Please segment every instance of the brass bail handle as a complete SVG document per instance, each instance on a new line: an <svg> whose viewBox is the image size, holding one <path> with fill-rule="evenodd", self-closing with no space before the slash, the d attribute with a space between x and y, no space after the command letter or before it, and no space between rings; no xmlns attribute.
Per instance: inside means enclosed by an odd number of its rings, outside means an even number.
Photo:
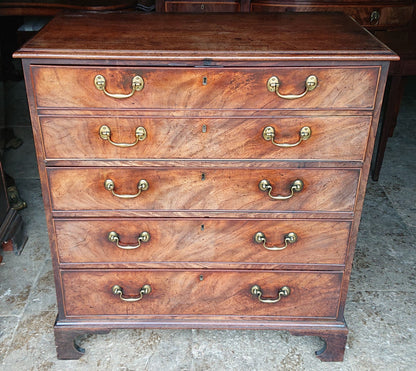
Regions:
<svg viewBox="0 0 416 371"><path fill-rule="evenodd" d="M294 181L291 185L290 190L290 194L287 196L283 196L279 195L275 196L271 195L272 190L272 186L268 180L262 179L259 183L259 189L264 192L268 192L268 195L271 199L276 200L284 200L289 199L293 197L295 192L296 193L302 191L304 184L302 180L298 179Z"/></svg>
<svg viewBox="0 0 416 371"><path fill-rule="evenodd" d="M132 88L131 92L127 94L109 93L106 89L106 81L105 77L99 74L95 76L94 81L95 87L99 90L104 92L104 94L110 97L118 99L123 99L131 97L137 91L141 91L144 87L144 81L142 77L138 75L134 76L132 80Z"/></svg>
<svg viewBox="0 0 416 371"><path fill-rule="evenodd" d="M305 83L305 89L303 93L299 94L290 94L286 95L282 94L279 92L280 82L278 78L279 77L274 76L270 77L267 83L267 88L270 92L274 92L281 98L290 100L297 99L304 97L308 92L312 91L316 88L318 84L318 80L316 76L315 75L311 75L306 78Z"/></svg>
<svg viewBox="0 0 416 371"><path fill-rule="evenodd" d="M138 240L137 238L138 244L136 245L132 245L122 244L120 241L120 237L118 233L114 231L110 231L108 235L108 240L113 243L118 247L121 249L129 250L136 249L140 247L142 242L145 243L149 241L150 239L150 233L146 231L141 232L139 235Z"/></svg>
<svg viewBox="0 0 416 371"><path fill-rule="evenodd" d="M286 148L298 146L302 141L304 141L308 140L311 136L311 130L309 126L302 127L299 133L299 140L295 143L279 143L275 142L275 130L272 126L268 126L264 128L262 135L264 140L269 141L271 141L275 146Z"/></svg>
<svg viewBox="0 0 416 371"><path fill-rule="evenodd" d="M136 128L135 133L135 141L131 143L117 143L112 141L111 138L111 129L106 125L102 125L99 130L99 134L100 138L107 141L113 145L118 147L122 147L123 148L135 146L139 141L143 141L146 139L147 135L145 128L140 126Z"/></svg>
<svg viewBox="0 0 416 371"><path fill-rule="evenodd" d="M114 191L115 185L114 181L110 179L106 179L108 180L105 180L104 185L105 189L110 192L116 197L124 199L129 199L138 197L142 192L142 191L146 191L149 187L149 185L147 181L143 179L139 181L138 186L137 184L138 191L136 194L132 194L122 195L118 194Z"/></svg>
<svg viewBox="0 0 416 371"><path fill-rule="evenodd" d="M118 285L114 285L112 288L112 293L115 295L119 295L120 299L127 302L134 302L138 301L142 299L144 295L149 295L152 290L150 285L146 284L147 285L142 286L139 291L139 296L134 298L128 297L124 297L123 291L122 287Z"/></svg>
<svg viewBox="0 0 416 371"><path fill-rule="evenodd" d="M284 286L280 289L279 289L277 294L277 298L273 299L274 298L263 298L263 293L259 285L253 285L251 288L251 293L253 296L257 296L258 300L263 303L276 303L280 301L282 297L286 297L290 295L291 291L289 287L288 286Z"/></svg>
<svg viewBox="0 0 416 371"><path fill-rule="evenodd" d="M263 244L264 248L271 251L277 251L286 249L286 248L289 244L293 244L298 241L297 240L298 236L295 232L290 232L284 236L284 245L280 247L274 246L270 247L266 245L267 241L265 234L262 232L257 232L254 236L253 238L255 242L259 244Z"/></svg>

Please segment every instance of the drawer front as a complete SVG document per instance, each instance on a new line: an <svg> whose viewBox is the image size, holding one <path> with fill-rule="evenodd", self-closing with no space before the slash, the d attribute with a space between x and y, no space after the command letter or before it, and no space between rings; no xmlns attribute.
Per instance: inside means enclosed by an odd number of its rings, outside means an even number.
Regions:
<svg viewBox="0 0 416 371"><path fill-rule="evenodd" d="M37 108L95 108L112 109L119 108L140 109L145 108L160 109L285 109L370 109L374 107L375 93L379 76L380 67L298 67L264 68L178 68L76 67L54 67L32 66L32 72ZM267 89L267 83L270 77L277 76L280 82L279 93L284 94L302 94L305 90L305 81L309 75L315 75L318 79L318 86L300 99L283 99ZM134 93L130 98L120 99L109 97L95 87L94 80L98 74L106 78L106 88L109 93L126 94L131 92L132 80L135 75L141 76L144 81L143 89Z"/></svg>
<svg viewBox="0 0 416 371"><path fill-rule="evenodd" d="M165 1L165 12L172 13L170 12L179 13L183 12L190 13L194 13L217 12L240 12L240 2L225 2L219 1L215 2L199 1Z"/></svg>
<svg viewBox="0 0 416 371"><path fill-rule="evenodd" d="M159 158L182 159L292 159L345 161L350 160L363 161L371 118L364 116L319 116L321 117L257 118L212 118L208 119L198 118L157 118L141 117L137 118L91 117L70 118L66 117L40 117L44 140L46 159L136 159L140 158L155 159ZM269 126L274 132L273 141L280 145L297 145L293 147L280 147L272 143L269 136L262 136ZM310 128L310 137L300 141L302 128ZM136 135L137 128L144 128L145 136ZM106 128L110 129L110 134L106 135ZM119 147L129 143L131 147Z"/></svg>
<svg viewBox="0 0 416 371"><path fill-rule="evenodd" d="M124 264L170 262L191 262L199 266L200 262L249 263L288 263L311 264L344 264L350 226L350 222L335 222L292 220L271 221L251 220L166 219L158 220L141 219L81 220L58 220L54 220L60 263L120 263ZM266 248L284 248L283 250L267 250L261 240L255 241L255 237L258 232L263 233ZM297 238L285 248L285 240L290 233L295 233ZM118 240L109 240L110 232L116 232ZM146 241L144 232L148 232L150 239Z"/></svg>
<svg viewBox="0 0 416 371"><path fill-rule="evenodd" d="M51 188L52 208L56 210L188 210L200 210L273 211L277 212L286 211L353 211L360 169L277 169L273 170L233 169L172 169L96 168L48 168L48 174ZM263 180L269 181L272 188L270 193L273 197L279 195L286 197L291 195L292 184L297 180L301 180L304 186L300 192L293 192L293 198L282 200L271 199L267 191L260 190L259 183ZM149 188L143 191L135 198L123 199L112 194L133 196L139 193L138 189L141 180L146 180ZM114 186L112 192L105 188L105 181L111 181Z"/></svg>
<svg viewBox="0 0 416 371"><path fill-rule="evenodd" d="M145 270L141 271L61 271L66 316L89 316L114 315L159 317L164 315L173 316L199 315L228 316L305 317L335 318L337 313L342 273L270 272L255 271L245 272L240 271L226 272L204 270L198 271L182 271ZM275 297L280 289L285 286L289 287L290 295L273 304L259 302L257 297L251 294L252 285L259 285L265 297ZM146 285L151 285L151 292L136 302L126 302L121 300L119 296L112 293L113 285L121 286L125 297L137 297L140 288Z"/></svg>
<svg viewBox="0 0 416 371"><path fill-rule="evenodd" d="M282 5L275 1L255 1L251 3L251 12L286 12L290 11L295 12L343 12L349 15L364 27L371 29L375 29L405 27L411 22L413 11L413 5L410 5L411 1L407 1L407 5L393 6L383 6L383 4L375 4L371 6L357 6L357 4L349 5L344 3L340 5L334 4L315 5L313 4L304 6L300 5L290 5L286 4Z"/></svg>

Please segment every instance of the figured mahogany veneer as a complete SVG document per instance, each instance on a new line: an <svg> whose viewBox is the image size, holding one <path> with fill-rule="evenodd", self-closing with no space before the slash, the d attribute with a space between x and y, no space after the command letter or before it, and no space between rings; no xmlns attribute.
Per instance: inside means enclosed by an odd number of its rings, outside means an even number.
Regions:
<svg viewBox="0 0 416 371"><path fill-rule="evenodd" d="M48 168L49 182L51 186L51 205L53 210L155 210L172 210L219 211L224 210L243 211L294 212L298 211L333 212L353 212L359 175L358 169L333 170L329 169L275 169L271 170L205 169L192 169L178 170L174 168L152 169L110 168ZM259 182L264 179L269 180L273 188L272 196L279 195L288 196L293 182L299 178L304 184L303 190L294 194L290 200L273 200L263 191L259 190ZM116 194L132 195L138 192L137 185L142 178L148 182L149 188L134 199L121 199L114 196L103 187L106 179L114 180Z"/></svg>
<svg viewBox="0 0 416 371"><path fill-rule="evenodd" d="M344 109L365 109L370 110L374 108L376 90L380 71L379 67L354 67L334 68L330 67L274 68L234 68L230 69L214 68L138 68L50 67L36 66L31 68L35 90L37 107L42 108L64 108L141 109L240 109ZM305 89L305 79L311 75L318 75L318 87L305 96L301 101L276 99L276 94L265 89L268 79L273 76L277 76L281 82L281 94L302 93ZM103 75L106 80L106 87L109 92L130 93L132 78L137 74L145 80L144 90L135 93L131 99L116 100L105 95L94 86L95 75ZM351 86L355 87L353 92Z"/></svg>
<svg viewBox="0 0 416 371"><path fill-rule="evenodd" d="M302 116L259 118L187 118L165 117L156 118L142 117L127 118L115 117L57 117L40 117L44 141L46 159L135 159L139 158L154 159L166 158L175 159L284 159L348 161L363 161L364 159L371 116L324 116L312 117ZM99 131L104 124L111 129L111 140L117 143L134 143L136 127L145 127L147 138L131 148L123 148L117 147L100 138ZM263 130L270 125L275 129L275 142L292 145L298 141L301 128L306 126L311 129L311 137L298 146L289 148L278 147L263 138Z"/></svg>
<svg viewBox="0 0 416 371"><path fill-rule="evenodd" d="M323 361L342 361L348 332L343 315L365 189L389 61L396 56L346 16L322 14L147 15L131 14L64 15L52 22L17 54L23 61L49 231L59 311L54 331L59 359L78 359L82 353L73 338L85 332L102 333L114 328L182 328L283 329L297 335L321 336L327 344L317 355ZM279 94L303 94L307 76L316 75L318 86L297 99L284 99L266 87L270 76L280 78ZM108 97L93 84L97 75L105 76L108 93L129 94L134 76L140 74L144 85L129 98ZM285 200L274 200L258 185L263 179L271 182L270 196L291 196L291 183L301 179L304 188ZM263 130L269 125L275 130L274 142L298 145L282 149L263 137ZM134 142L137 126L147 131L133 147L121 148L115 144ZM149 188L129 200L116 195L136 195L139 181L146 180ZM311 128L311 137L297 144L303 126ZM112 133L99 136L103 124ZM106 179L114 182L114 188L105 189ZM288 233L295 233L298 240L289 240ZM279 298L274 304L260 301ZM131 303L122 299L141 299Z"/></svg>
<svg viewBox="0 0 416 371"><path fill-rule="evenodd" d="M207 270L182 271L178 270L166 271L162 270L122 271L117 270L85 271L81 272L68 270L62 273L66 314L69 317L113 315L126 316L146 315L149 319L159 315L177 315L184 319L199 316L215 316L218 320L221 316L264 317L271 319L278 317L294 317L299 318L308 317L336 319L342 274L338 272L290 272L238 271L222 272ZM250 289L255 284L260 285L265 297L275 297L278 290L283 286L289 286L290 295L282 298L277 306L268 306L258 301L257 297L252 295ZM126 303L112 293L111 288L116 284L122 287L125 296L136 297L140 288L145 284L151 284L152 292L144 296L140 304L134 303ZM90 299L86 306L79 298L86 296ZM321 291L325 286L325 292Z"/></svg>
<svg viewBox="0 0 416 371"><path fill-rule="evenodd" d="M110 220L56 219L54 223L60 264L72 265L82 263L88 263L92 266L135 266L139 263L157 268L163 264L167 266L179 263L183 266L196 264L211 265L218 268L236 266L243 264L255 266L266 264L270 266L279 264L298 265L318 264L325 265L344 265L351 222L335 221L326 222L319 220L273 220L197 219L193 218L179 219L114 219ZM112 231L119 233L121 245L137 245L139 236L144 230L150 234L150 240L134 250L123 250L108 240L108 234ZM271 251L254 241L254 235L259 231L265 234L268 247L283 247L286 234L293 232L297 234L297 241L283 250ZM320 233L315 232L319 229Z"/></svg>

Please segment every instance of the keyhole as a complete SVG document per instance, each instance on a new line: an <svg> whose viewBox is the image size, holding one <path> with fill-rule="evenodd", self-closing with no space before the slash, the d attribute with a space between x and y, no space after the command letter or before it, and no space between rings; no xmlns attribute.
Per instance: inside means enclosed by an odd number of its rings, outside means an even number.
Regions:
<svg viewBox="0 0 416 371"><path fill-rule="evenodd" d="M207 85L207 77L203 77L203 84L204 86Z"/></svg>
<svg viewBox="0 0 416 371"><path fill-rule="evenodd" d="M200 275L199 277L200 281L203 281L204 278L203 275Z"/></svg>
<svg viewBox="0 0 416 371"><path fill-rule="evenodd" d="M208 126L204 125L202 127L202 133L206 133L207 131L207 127Z"/></svg>
<svg viewBox="0 0 416 371"><path fill-rule="evenodd" d="M201 226L201 231L204 231L204 227L205 228L203 223Z"/></svg>
<svg viewBox="0 0 416 371"><path fill-rule="evenodd" d="M205 173L202 173L201 176L201 180L205 180Z"/></svg>

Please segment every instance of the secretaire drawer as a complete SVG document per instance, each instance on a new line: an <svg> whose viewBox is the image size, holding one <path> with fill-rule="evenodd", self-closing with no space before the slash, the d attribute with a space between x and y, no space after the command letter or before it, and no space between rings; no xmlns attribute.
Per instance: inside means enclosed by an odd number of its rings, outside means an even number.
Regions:
<svg viewBox="0 0 416 371"><path fill-rule="evenodd" d="M194 263L197 268L200 263L212 262L221 263L262 263L315 264L344 264L345 255L349 236L350 222L330 222L314 220L266 220L204 219L113 219L80 219L54 220L59 258L59 263L93 263L98 264L121 263L133 266L138 263L158 264L180 262Z"/></svg>
<svg viewBox="0 0 416 371"><path fill-rule="evenodd" d="M99 67L31 66L37 108L53 108L152 109L263 109L373 109L375 96L380 71L379 67L290 67L268 68L162 68ZM286 99L288 95L304 95L298 99ZM309 76L316 76L316 84L310 81ZM277 96L277 92L286 98Z"/></svg>
<svg viewBox="0 0 416 371"><path fill-rule="evenodd" d="M132 118L110 117L74 117L40 117L46 155L46 159L161 159L274 159L327 160L342 161L350 160L363 161L371 119L367 116L337 116L249 118L178 118L142 117Z"/></svg>
<svg viewBox="0 0 416 371"><path fill-rule="evenodd" d="M344 211L353 212L360 169L196 169L160 168L162 169L118 168L49 168L48 170L53 210L164 210L169 211L206 210L219 211L223 210L250 211Z"/></svg>
<svg viewBox="0 0 416 371"><path fill-rule="evenodd" d="M282 317L306 317L333 318L337 317L337 312L342 274L338 273L287 272L241 271L226 272L205 270L189 271L176 270L172 271L158 270L114 271L62 271L64 303L66 316L89 316L112 315L137 316L164 316L227 315L247 317L253 316ZM259 302L259 291L251 288L257 285L262 294L261 299L279 298L279 292L284 288L281 300L275 303ZM139 298L142 288L142 299L135 302L126 302L121 298ZM253 295L253 291L258 295Z"/></svg>

